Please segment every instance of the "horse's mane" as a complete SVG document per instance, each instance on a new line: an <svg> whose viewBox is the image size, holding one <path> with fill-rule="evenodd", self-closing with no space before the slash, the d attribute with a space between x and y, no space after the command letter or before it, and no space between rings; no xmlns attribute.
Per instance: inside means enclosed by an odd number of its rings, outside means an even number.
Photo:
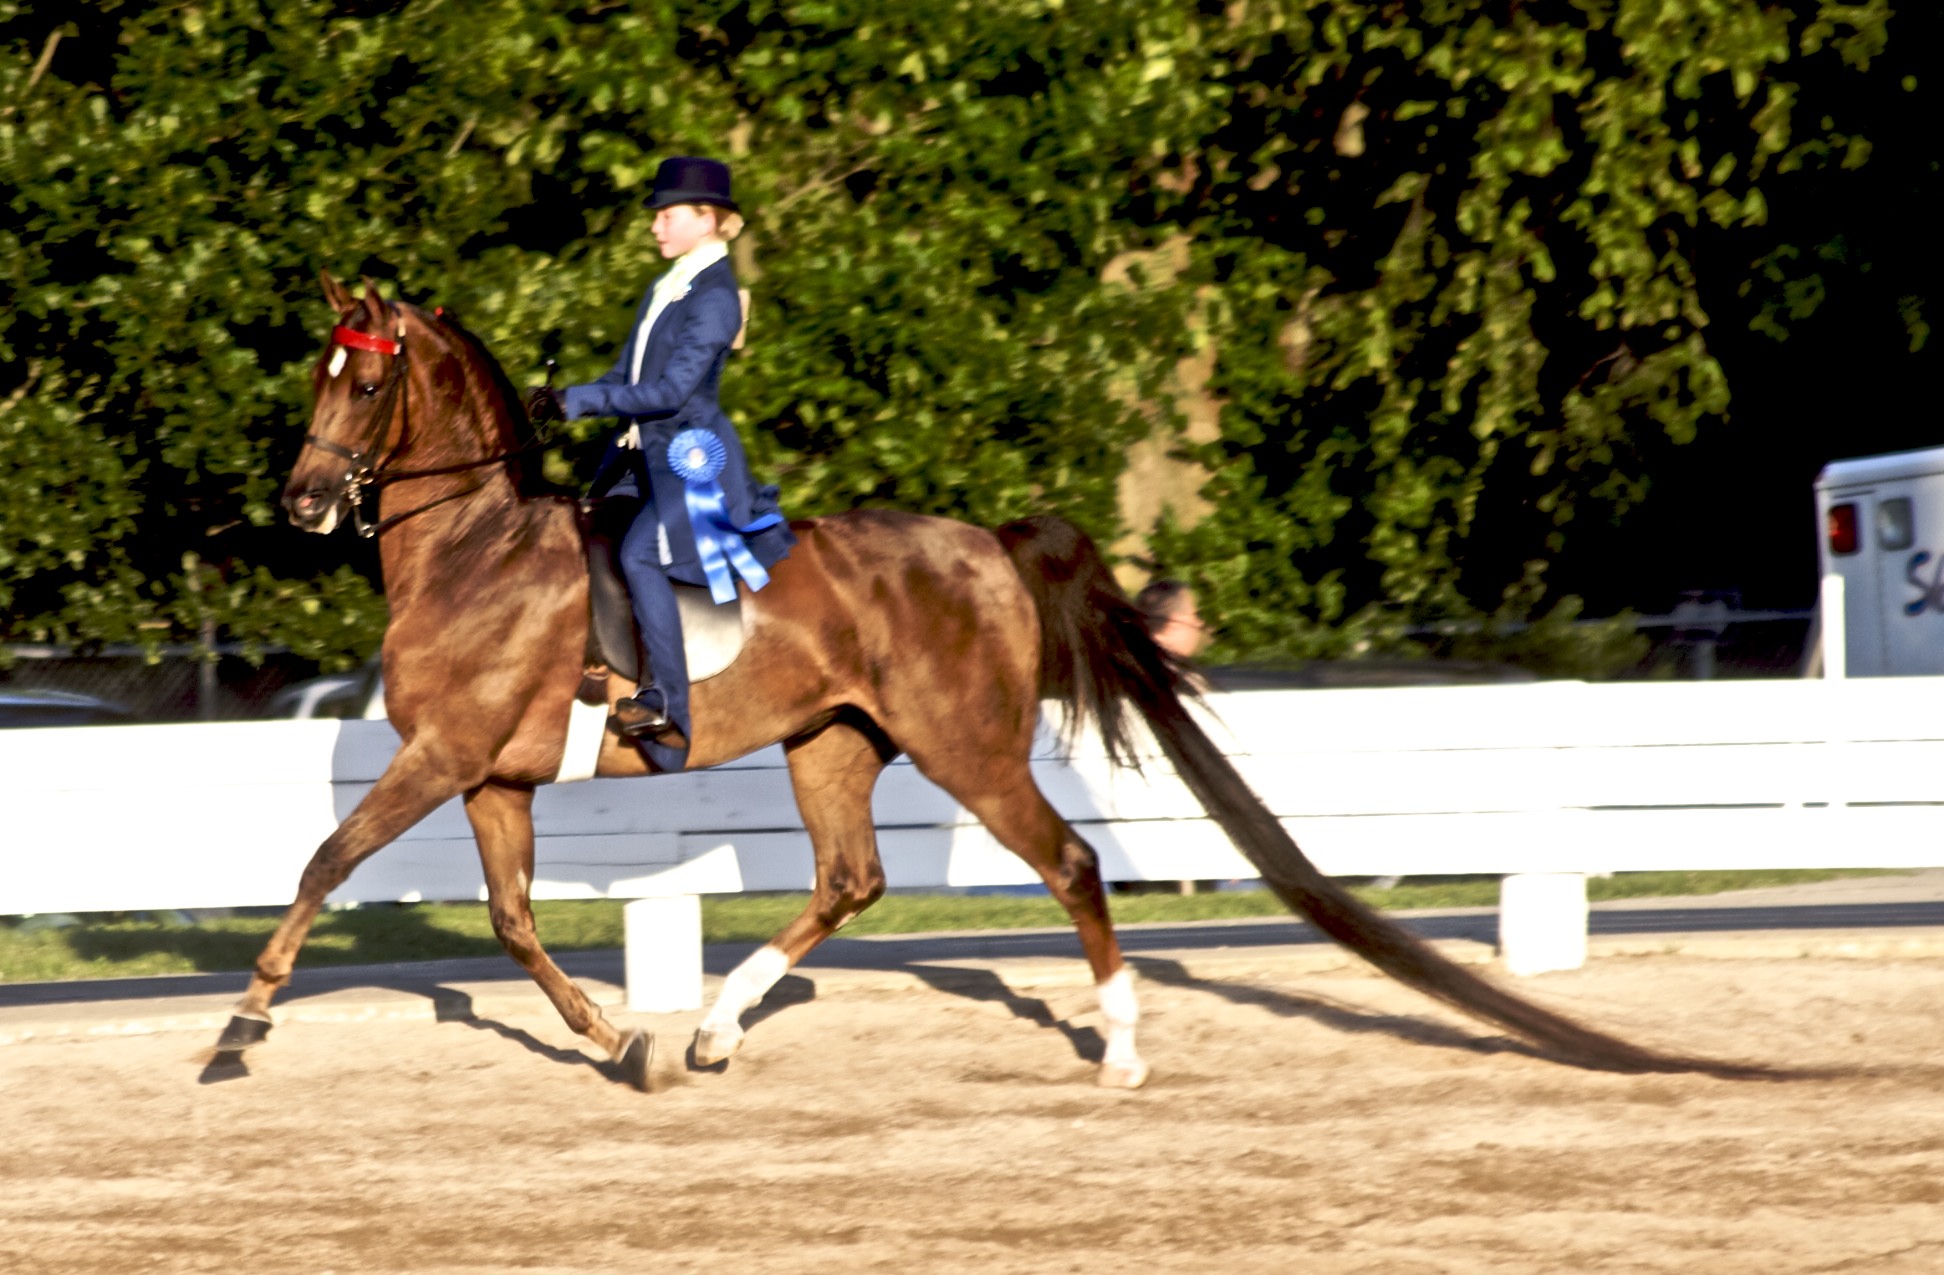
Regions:
<svg viewBox="0 0 1944 1275"><path fill-rule="evenodd" d="M528 417L521 398L501 364L479 336L465 327L448 308L436 311L436 320L465 343L486 370L511 428L511 446L518 449L538 448L543 442ZM569 494L568 489L545 478L539 454L514 457L508 462L516 490L524 499Z"/></svg>

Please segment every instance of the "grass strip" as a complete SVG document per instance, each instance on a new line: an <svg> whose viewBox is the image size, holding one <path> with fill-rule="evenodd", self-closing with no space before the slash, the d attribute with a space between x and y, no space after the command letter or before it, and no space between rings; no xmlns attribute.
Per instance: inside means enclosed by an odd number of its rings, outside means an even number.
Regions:
<svg viewBox="0 0 1944 1275"><path fill-rule="evenodd" d="M0 982L27 982L247 970L277 923L273 916L237 916L185 922L144 914L92 914L58 929L32 918L0 918ZM483 903L445 903L366 907L321 915L301 957L302 966L388 963L501 954ZM1068 918L1048 896L951 894L890 894L845 929L848 935L1064 926ZM1853 870L1628 873L1588 881L1592 900L1695 895L1884 873ZM1192 894L1117 894L1109 901L1115 921L1125 924L1287 916L1281 904L1264 889ZM623 942L622 900L540 901L533 905L542 941L555 952L619 948ZM704 896L704 942L765 942L804 908L805 893ZM1388 890L1356 885L1355 893L1381 909L1414 909L1496 905L1498 876L1412 878Z"/></svg>

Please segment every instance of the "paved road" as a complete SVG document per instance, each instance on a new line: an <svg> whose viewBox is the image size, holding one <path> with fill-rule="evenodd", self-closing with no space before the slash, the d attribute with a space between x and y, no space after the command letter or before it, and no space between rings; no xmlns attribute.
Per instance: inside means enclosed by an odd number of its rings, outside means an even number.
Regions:
<svg viewBox="0 0 1944 1275"><path fill-rule="evenodd" d="M1944 869L1905 877L1879 878L1676 900L1633 900L1598 906L1591 915L1591 935L1773 935L1813 931L1944 930ZM1076 957L1079 949L1070 929L834 939L812 954L803 971L895 971L941 963ZM1329 943L1315 929L1290 919L1123 926L1119 932L1124 950L1135 955L1231 954ZM280 1005L360 988L422 994L428 986L524 979L505 957L492 957L405 964L304 968ZM248 981L245 973L0 985L0 1013L13 1009L216 996L235 997ZM1405 924L1427 938L1495 942L1496 910L1474 908L1402 915ZM623 981L622 955L611 951L559 953L560 965L575 978L617 985ZM726 944L705 948L705 967L712 974L725 973L756 945Z"/></svg>
<svg viewBox="0 0 1944 1275"><path fill-rule="evenodd" d="M1593 911L1589 928L1593 935L1799 931L1944 926L1944 899L1901 902L1749 907L1710 906ZM1069 956L1077 950L1070 930L991 931L974 935L937 935L833 941L812 955L809 963L852 968L891 968L914 961ZM1291 919L1123 927L1119 931L1123 949L1133 954L1329 943L1314 927ZM1496 942L1496 909L1464 909L1403 916L1404 924L1426 938Z"/></svg>

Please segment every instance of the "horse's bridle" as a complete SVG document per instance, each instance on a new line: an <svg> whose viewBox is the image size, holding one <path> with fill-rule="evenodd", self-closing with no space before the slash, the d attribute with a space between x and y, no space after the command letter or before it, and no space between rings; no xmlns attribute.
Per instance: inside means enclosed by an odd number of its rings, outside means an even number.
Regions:
<svg viewBox="0 0 1944 1275"><path fill-rule="evenodd" d="M345 460L349 466L332 494L350 505L353 524L361 537L374 538L404 520L481 489L483 482L435 499L413 509L371 522L365 518L364 504L368 491L395 482L462 472L499 463L543 449L539 443L482 459L443 467L413 470L392 470L371 461L382 446L396 400L402 395L407 378L404 323L399 317L395 338L367 334L339 324L331 332L334 346L380 353L392 359L384 383L377 396L370 426L359 447L353 450L313 433L306 433L305 444Z"/></svg>

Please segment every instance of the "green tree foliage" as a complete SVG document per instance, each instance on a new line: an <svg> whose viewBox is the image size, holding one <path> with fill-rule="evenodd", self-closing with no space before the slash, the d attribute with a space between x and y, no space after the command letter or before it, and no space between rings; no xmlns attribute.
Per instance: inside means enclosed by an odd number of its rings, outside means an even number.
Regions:
<svg viewBox="0 0 1944 1275"><path fill-rule="evenodd" d="M1211 211L1195 223L1197 260L1219 289L1224 439L1203 452L1214 473L1215 514L1189 531L1162 535L1163 555L1201 578L1234 648L1329 653L1395 646L1407 626L1484 609L1521 622L1541 607L1544 573L1574 519L1613 520L1643 499L1653 463L1727 411L1730 389L1708 342L1704 268L1742 284L1775 240L1765 232L1770 198L1802 171L1860 162L1857 140L1797 106L1805 81L1836 97L1884 48L1885 6L1775 8L1729 0L1677 4L1331 6L1238 47L1228 119L1191 163ZM1799 278L1772 253L1760 269L1784 290Z"/></svg>
<svg viewBox="0 0 1944 1275"><path fill-rule="evenodd" d="M183 636L211 617L231 636L343 662L368 652L383 621L369 547L303 537L280 524L275 497L303 433L308 368L328 321L314 273L371 274L396 296L455 307L522 379L548 353L573 380L605 369L658 262L640 200L663 155L726 154L752 222L736 260L756 296L750 343L724 384L757 461L801 514L879 503L989 522L1052 507L1110 539L1118 532L1115 482L1128 448L1168 417L1171 369L1202 342L1216 343L1222 438L1193 449L1210 471L1211 517L1152 537L1159 558L1199 582L1234 651L1329 652L1394 641L1405 623L1537 605L1539 575L1572 518L1623 510L1641 495L1654 439L1685 439L1725 410L1728 388L1707 347L1704 266L1788 295L1808 273L1762 226L1787 171L1861 162L1854 128L1799 109L1799 82L1863 78L1887 37L1882 4L1774 10L1748 0L1547 4L1144 4L1129 0L757 0L739 5L545 0L210 0L0 4L0 158L8 177L0 246L11 303L1 319L0 637L84 641ZM1705 264L1693 245L1725 227L1743 247ZM552 462L564 479L586 449L570 442Z"/></svg>

